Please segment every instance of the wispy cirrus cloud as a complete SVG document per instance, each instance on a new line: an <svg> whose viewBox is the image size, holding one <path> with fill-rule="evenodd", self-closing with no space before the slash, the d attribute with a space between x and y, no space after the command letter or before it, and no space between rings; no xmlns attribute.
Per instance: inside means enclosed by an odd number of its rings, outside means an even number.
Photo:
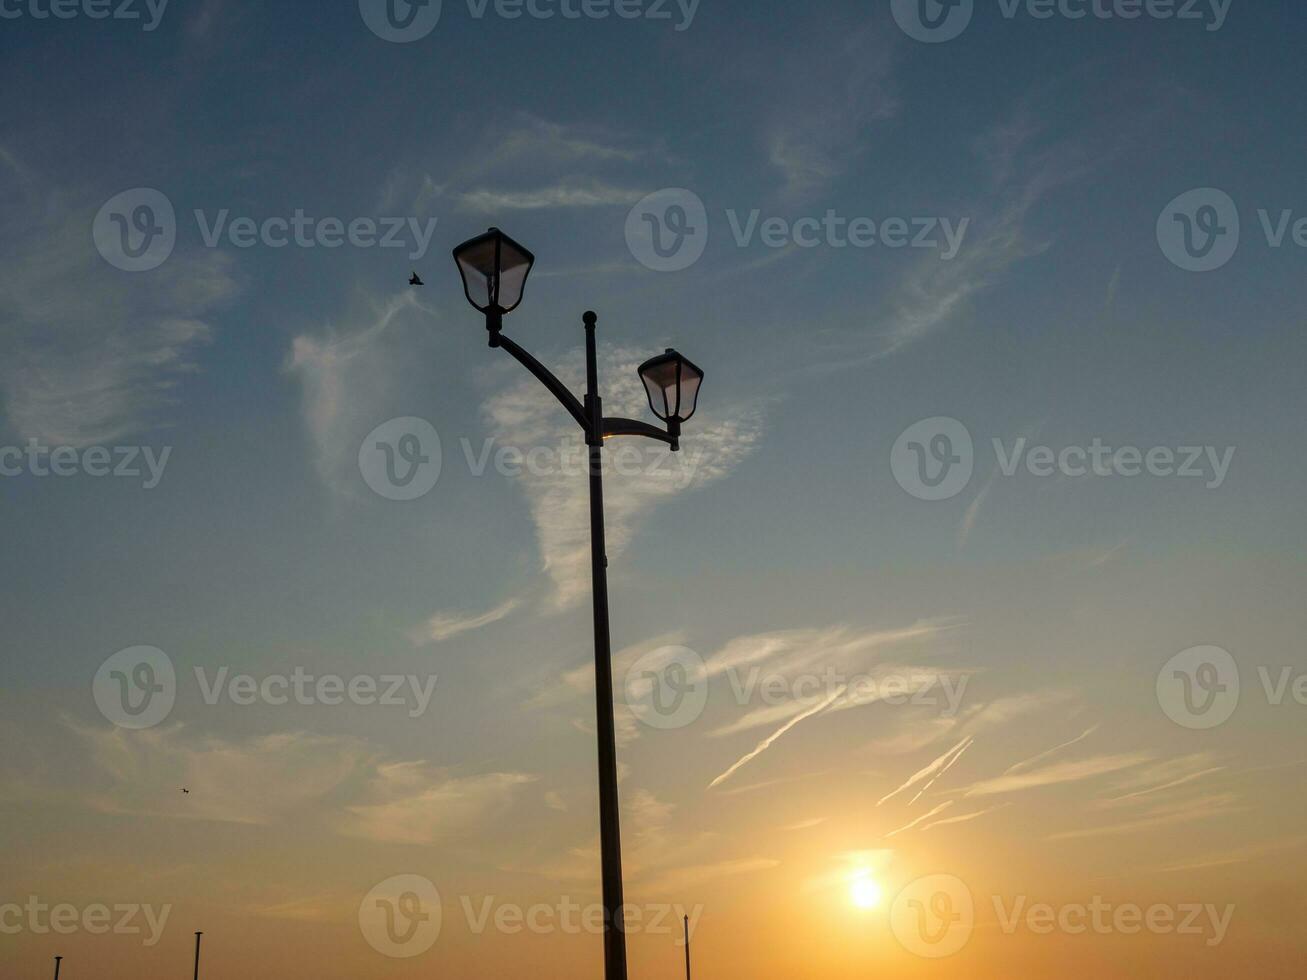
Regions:
<svg viewBox="0 0 1307 980"><path fill-rule="evenodd" d="M645 195L646 191L613 185L596 179L567 181L547 186L516 190L479 188L460 193L457 204L463 209L491 213L514 210L530 210L609 206L630 206Z"/></svg>
<svg viewBox="0 0 1307 980"><path fill-rule="evenodd" d="M424 764L416 762L392 762L377 767L364 791L364 801L349 805L337 823L338 831L349 836L397 843L428 844L474 829L485 820L502 817L513 804L517 789L534 781L535 776L514 772L504 772L459 776L432 770Z"/></svg>
<svg viewBox="0 0 1307 980"><path fill-rule="evenodd" d="M457 612L446 612L434 614L420 626L409 632L410 640L416 645L425 645L443 642L463 633L476 630L504 619L520 606L522 600L510 599L482 613L472 614Z"/></svg>
<svg viewBox="0 0 1307 980"><path fill-rule="evenodd" d="M648 192L628 186L636 164L650 159L667 160L660 144L590 124L564 124L519 111L501 125L491 125L460 155L444 162L439 181L424 167L402 165L395 168L383 183L378 207L389 213L398 209L425 217L444 206L479 212L630 205Z"/></svg>
<svg viewBox="0 0 1307 980"><path fill-rule="evenodd" d="M362 438L377 424L402 412L396 393L419 389L420 381L415 375L414 345L420 343L426 332L415 328L434 315L410 291L382 300L363 301L339 323L328 324L318 333L302 333L293 338L285 369L301 383L301 414L316 451L316 463L320 476L333 491L346 496L357 492L357 453Z"/></svg>
<svg viewBox="0 0 1307 980"><path fill-rule="evenodd" d="M85 192L69 192L53 186L24 166L15 154L0 147L0 163L14 178L0 195L0 259L6 271L0 278L0 379L8 425L20 438L34 438L48 444L79 447L110 442L137 432L168 425L185 377L198 371L200 353L213 339L212 315L238 294L239 288L230 257L211 251L192 254L180 250L147 276L130 274L111 267L96 251L90 230L99 204Z"/></svg>
<svg viewBox="0 0 1307 980"><path fill-rule="evenodd" d="M335 834L391 842L428 843L469 832L491 814L501 815L513 804L518 789L534 780L529 774L513 772L457 774L416 761L396 760L363 739L295 732L240 738L197 735L180 724L133 732L116 729L90 728L68 723L84 745L92 774L80 799L93 809L108 813L241 824L314 826Z"/></svg>
<svg viewBox="0 0 1307 980"><path fill-rule="evenodd" d="M890 34L881 25L860 17L856 22L833 10L814 33L801 38L787 37L778 46L741 52L734 69L750 92L760 96L760 139L768 161L780 179L779 197L786 202L804 202L822 192L850 169L871 144L878 124L893 117L900 106L892 73L896 60Z"/></svg>
<svg viewBox="0 0 1307 980"><path fill-rule="evenodd" d="M1055 237L1037 230L1037 217L1056 192L1101 174L1163 107L1167 98L1140 99L1137 92L1128 92L1120 104L1087 119L1069 133L1054 129L1046 120L1061 118L1055 107L1066 95L1061 87L1051 84L1020 99L1007 118L988 127L970 141L970 154L978 169L978 189L969 200L940 203L935 213L958 215L968 221L964 241L955 257L945 262L934 255L921 255L900 278L883 308L872 315L879 329L870 343L862 336L847 339L826 366L831 369L846 368L889 356L956 323L977 297L1003 281L1024 261L1042 254L1055 245Z"/></svg>
<svg viewBox="0 0 1307 980"><path fill-rule="evenodd" d="M1045 767L979 781L968 787L964 793L968 796L987 796L1005 794L1067 783L1081 782L1145 764L1153 759L1152 754L1135 752L1093 756L1084 759L1053 764Z"/></svg>
<svg viewBox="0 0 1307 980"><path fill-rule="evenodd" d="M1209 819L1245 811L1247 807L1241 804L1236 794L1224 793L1193 799L1189 799L1159 804L1149 808L1133 819L1111 824L1098 824L1088 827L1051 834L1046 839L1052 841L1073 840L1122 835L1132 835L1150 830Z"/></svg>

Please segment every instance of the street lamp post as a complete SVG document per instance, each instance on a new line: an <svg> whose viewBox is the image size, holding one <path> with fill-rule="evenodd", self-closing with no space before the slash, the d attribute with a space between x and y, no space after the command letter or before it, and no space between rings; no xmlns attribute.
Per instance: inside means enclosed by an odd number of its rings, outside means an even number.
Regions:
<svg viewBox="0 0 1307 980"><path fill-rule="evenodd" d="M691 980L691 961L689 919L688 915L683 917L685 950L685 958L686 980Z"/></svg>
<svg viewBox="0 0 1307 980"><path fill-rule="evenodd" d="M506 350L548 388L581 427L588 445L597 727L605 971L605 980L627 980L626 955L622 916L623 903L618 786L603 509L602 450L605 438L634 434L658 440L678 452L681 424L693 416L703 372L673 349L642 364L639 371L653 411L666 425L665 431L642 421L604 416L599 391L595 334L597 314L587 311L583 317L586 341L586 394L581 403L561 381L524 349L502 334L503 316L518 307L535 256L494 227L487 232L458 246L453 252L469 302L484 315L490 346Z"/></svg>

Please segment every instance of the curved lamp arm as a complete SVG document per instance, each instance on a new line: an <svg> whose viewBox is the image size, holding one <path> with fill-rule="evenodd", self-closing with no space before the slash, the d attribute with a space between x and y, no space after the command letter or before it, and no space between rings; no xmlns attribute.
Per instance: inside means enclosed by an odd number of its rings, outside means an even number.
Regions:
<svg viewBox="0 0 1307 980"><path fill-rule="evenodd" d="M645 422L623 418L605 417L603 421L603 436L607 438L613 436L636 435L651 438L666 443L676 452L679 448L679 431L665 431Z"/></svg>
<svg viewBox="0 0 1307 980"><path fill-rule="evenodd" d="M590 424L580 402L562 382L530 354L509 338L495 330L492 345L504 348L521 363L552 392L588 435L590 430Z"/></svg>
<svg viewBox="0 0 1307 980"><path fill-rule="evenodd" d="M532 373L557 399L581 427L589 438L591 431L591 424L587 413L578 399L557 377L523 348L491 326L491 345L503 348ZM651 438L668 444L673 452L679 451L680 423L669 423L666 431L645 422L624 418L602 418L602 437L633 435Z"/></svg>

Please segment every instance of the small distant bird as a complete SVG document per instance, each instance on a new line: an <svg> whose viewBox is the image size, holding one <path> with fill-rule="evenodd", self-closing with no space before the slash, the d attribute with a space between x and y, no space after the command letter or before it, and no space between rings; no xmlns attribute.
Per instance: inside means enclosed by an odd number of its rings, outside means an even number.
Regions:
<svg viewBox="0 0 1307 980"><path fill-rule="evenodd" d="M424 286L425 284L415 271L414 271L409 281L409 285L414 286Z"/></svg>
<svg viewBox="0 0 1307 980"><path fill-rule="evenodd" d="M188 794L188 796L190 792L188 788L182 788L183 795L184 794Z"/></svg>

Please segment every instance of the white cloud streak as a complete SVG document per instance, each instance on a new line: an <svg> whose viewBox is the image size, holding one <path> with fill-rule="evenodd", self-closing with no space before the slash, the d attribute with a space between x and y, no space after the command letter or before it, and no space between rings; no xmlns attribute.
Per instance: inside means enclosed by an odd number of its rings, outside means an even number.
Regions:
<svg viewBox="0 0 1307 980"><path fill-rule="evenodd" d="M466 614L458 612L447 612L435 614L419 627L410 632L410 638L415 645L426 645L443 642L466 632L476 630L504 619L518 607L521 601L517 599L510 599L483 613L477 614Z"/></svg>

